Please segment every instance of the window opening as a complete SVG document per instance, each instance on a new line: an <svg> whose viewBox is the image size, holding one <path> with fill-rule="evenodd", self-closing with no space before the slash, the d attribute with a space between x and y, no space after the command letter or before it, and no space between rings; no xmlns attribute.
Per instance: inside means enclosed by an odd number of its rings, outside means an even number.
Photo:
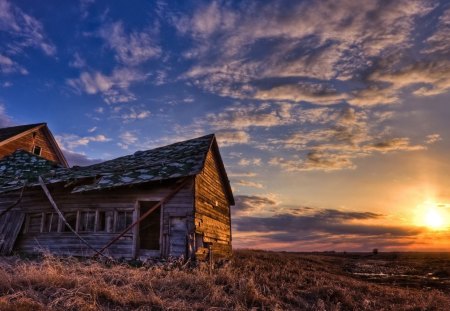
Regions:
<svg viewBox="0 0 450 311"><path fill-rule="evenodd" d="M33 149L33 154L40 156L42 151L42 148L38 146L34 146Z"/></svg>

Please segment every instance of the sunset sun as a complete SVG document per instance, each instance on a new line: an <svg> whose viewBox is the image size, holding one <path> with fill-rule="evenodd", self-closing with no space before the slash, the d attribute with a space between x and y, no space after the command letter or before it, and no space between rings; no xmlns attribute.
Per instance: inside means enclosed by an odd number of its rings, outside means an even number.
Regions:
<svg viewBox="0 0 450 311"><path fill-rule="evenodd" d="M438 211L434 209L431 209L426 212L426 214L425 223L427 227L434 229L438 229L443 227L444 223L442 216Z"/></svg>
<svg viewBox="0 0 450 311"><path fill-rule="evenodd" d="M446 225L446 221L444 212L440 210L439 204L433 203L435 202L427 201L429 202L425 202L422 206L421 220L420 220L422 224L430 229L434 230L438 230L443 229Z"/></svg>

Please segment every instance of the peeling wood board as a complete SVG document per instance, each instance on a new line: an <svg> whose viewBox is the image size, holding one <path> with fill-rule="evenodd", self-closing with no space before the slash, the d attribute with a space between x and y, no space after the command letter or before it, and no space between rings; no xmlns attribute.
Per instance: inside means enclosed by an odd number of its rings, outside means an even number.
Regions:
<svg viewBox="0 0 450 311"><path fill-rule="evenodd" d="M12 211L7 213L0 218L0 255L9 255L11 252L19 234L21 228L25 219L25 213L18 211Z"/></svg>

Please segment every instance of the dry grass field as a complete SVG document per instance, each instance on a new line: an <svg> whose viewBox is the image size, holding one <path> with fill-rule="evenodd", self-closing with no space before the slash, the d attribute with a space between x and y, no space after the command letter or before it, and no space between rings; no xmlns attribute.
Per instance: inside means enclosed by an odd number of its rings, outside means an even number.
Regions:
<svg viewBox="0 0 450 311"><path fill-rule="evenodd" d="M448 310L450 303L450 288L448 282L450 271L450 254L309 254L277 253L237 250L231 262L220 265L210 274L206 265L194 267L177 262L137 266L121 263L103 262L46 256L33 260L16 257L0 258L0 310L246 310L250 309L257 310Z"/></svg>

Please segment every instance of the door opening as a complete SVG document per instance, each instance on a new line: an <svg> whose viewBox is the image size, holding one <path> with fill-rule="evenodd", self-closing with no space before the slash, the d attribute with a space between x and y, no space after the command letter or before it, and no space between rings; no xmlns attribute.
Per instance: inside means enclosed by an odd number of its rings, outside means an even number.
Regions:
<svg viewBox="0 0 450 311"><path fill-rule="evenodd" d="M141 222L139 225L139 245L141 250L160 250L160 230L161 226L160 222L161 218L161 207L159 207L143 220ZM140 215L142 215L152 208L152 207L159 202L150 201L152 202L140 202Z"/></svg>

